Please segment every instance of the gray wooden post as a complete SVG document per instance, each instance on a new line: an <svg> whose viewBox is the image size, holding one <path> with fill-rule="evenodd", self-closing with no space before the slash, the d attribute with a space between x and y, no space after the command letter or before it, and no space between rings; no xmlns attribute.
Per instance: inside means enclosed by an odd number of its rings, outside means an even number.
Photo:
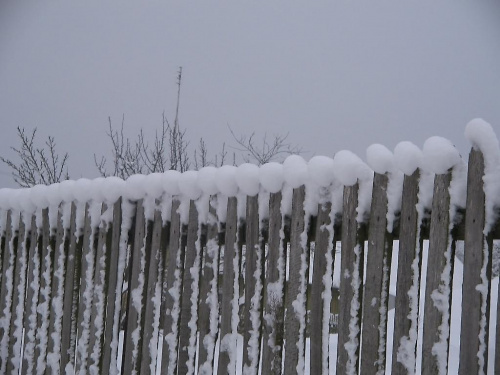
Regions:
<svg viewBox="0 0 500 375"><path fill-rule="evenodd" d="M362 323L363 323L361 353L361 374L376 374L385 371L386 357L386 337L388 313L389 281L392 250L392 237L387 231L387 215L388 205L387 188L388 180L387 175L375 173L373 183L372 199L369 225L366 278L363 296Z"/></svg>
<svg viewBox="0 0 500 375"><path fill-rule="evenodd" d="M441 370L438 357L433 354L433 346L440 341L440 332L439 328L443 322L444 309L450 309L451 301L451 296L449 301L445 300L449 296L443 296L443 301L439 302L445 304L438 309L434 301L438 290L442 282L442 277L450 278L450 289L453 268L452 263L448 273L444 274L447 264L446 253L450 256L449 262L452 262L452 257L449 240L450 233L449 229L449 211L450 201L449 188L451 177L451 173L436 175L434 183L434 191L431 218L427 270L424 316L424 332L422 348L422 375L434 375L439 374L447 369L447 360L446 364L442 363ZM445 345L445 351L446 359L448 352L448 341ZM442 333L448 336L449 342L449 332Z"/></svg>

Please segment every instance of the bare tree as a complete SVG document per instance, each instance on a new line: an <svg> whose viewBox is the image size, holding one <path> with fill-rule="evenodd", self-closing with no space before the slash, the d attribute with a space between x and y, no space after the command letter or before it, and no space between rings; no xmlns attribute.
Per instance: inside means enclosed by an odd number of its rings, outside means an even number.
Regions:
<svg viewBox="0 0 500 375"><path fill-rule="evenodd" d="M34 129L31 134L27 134L24 128L17 127L17 134L21 142L20 148L10 147L17 154L19 161L5 158L0 156L1 161L10 167L14 181L21 187L30 187L40 183L46 185L59 182L63 179L69 179L67 168L68 152L61 156L56 152L56 145L54 137L49 136L43 147L35 147L35 139L37 128Z"/></svg>
<svg viewBox="0 0 500 375"><path fill-rule="evenodd" d="M302 151L301 147L292 144L287 141L288 133L284 135L278 134L274 135L272 139L268 138L266 132L261 140L257 141L255 132L251 133L250 136L241 135L237 136L229 125L228 126L229 130L237 145L232 147L234 149L240 152L242 157L245 162L260 165L276 160L286 155L295 154L300 154Z"/></svg>

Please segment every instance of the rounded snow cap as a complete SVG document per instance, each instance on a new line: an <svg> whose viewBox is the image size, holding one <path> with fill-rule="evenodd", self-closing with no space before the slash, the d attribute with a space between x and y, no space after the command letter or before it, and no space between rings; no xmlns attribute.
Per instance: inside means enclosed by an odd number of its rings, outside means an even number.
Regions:
<svg viewBox="0 0 500 375"><path fill-rule="evenodd" d="M279 163L274 162L270 162L263 165L259 168L259 180L264 189L271 193L275 193L281 190L283 185L284 179L284 172L283 165Z"/></svg>
<svg viewBox="0 0 500 375"><path fill-rule="evenodd" d="M437 136L435 136L426 140L423 147L424 161L424 166L433 173L440 174L446 173L449 169L458 164L461 160L460 154L451 141L445 138Z"/></svg>
<svg viewBox="0 0 500 375"><path fill-rule="evenodd" d="M378 174L383 174L394 170L394 158L393 154L386 146L379 144L373 144L366 149L367 164Z"/></svg>
<svg viewBox="0 0 500 375"><path fill-rule="evenodd" d="M311 180L316 184L322 187L327 187L331 185L335 179L334 172L334 164L333 159L325 156L314 156L309 160L308 167L308 173Z"/></svg>
<svg viewBox="0 0 500 375"><path fill-rule="evenodd" d="M394 150L394 160L397 168L401 170L404 174L408 175L412 175L417 169L422 167L423 161L423 154L419 147L408 141L404 141L397 144Z"/></svg>
<svg viewBox="0 0 500 375"><path fill-rule="evenodd" d="M342 184L347 186L351 186L357 183L358 180L364 180L369 178L372 172L366 164L355 154L348 150L342 150L335 154L333 161L333 167L335 175Z"/></svg>
<svg viewBox="0 0 500 375"><path fill-rule="evenodd" d="M235 176L237 168L234 166L229 165L225 165L218 169L216 175L216 185L219 191L223 194L229 197L235 196L238 192L238 185L236 181L236 176Z"/></svg>
<svg viewBox="0 0 500 375"><path fill-rule="evenodd" d="M178 184L179 179L181 174L179 171L173 170L169 170L165 172L164 171L162 181L163 185L163 189L169 194L173 196L174 195L178 195L180 194L180 190Z"/></svg>
<svg viewBox="0 0 500 375"><path fill-rule="evenodd" d="M285 160L283 164L284 176L285 181L289 186L293 188L297 188L303 185L307 181L308 173L308 169L306 161L302 157L298 155L289 155Z"/></svg>
<svg viewBox="0 0 500 375"><path fill-rule="evenodd" d="M260 188L259 177L259 167L253 164L248 163L244 163L237 168L235 175L236 181L240 190L245 194L250 196L254 196L259 193Z"/></svg>
<svg viewBox="0 0 500 375"><path fill-rule="evenodd" d="M217 168L210 166L201 168L198 172L198 178L197 182L199 186L205 194L213 195L219 192L216 183L216 178Z"/></svg>
<svg viewBox="0 0 500 375"><path fill-rule="evenodd" d="M198 199L201 195L202 191L199 187L197 183L198 177L198 172L194 171L187 171L182 173L179 179L178 185L180 190L182 194L192 200Z"/></svg>

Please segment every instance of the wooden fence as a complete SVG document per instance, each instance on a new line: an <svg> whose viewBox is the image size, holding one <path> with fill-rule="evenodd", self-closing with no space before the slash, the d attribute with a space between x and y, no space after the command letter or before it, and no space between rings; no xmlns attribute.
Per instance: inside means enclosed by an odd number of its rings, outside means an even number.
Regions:
<svg viewBox="0 0 500 375"><path fill-rule="evenodd" d="M410 374L420 367L422 374L447 373L452 281L457 242L464 241L464 258L460 360L460 374L482 373L493 359L495 372L500 374L500 325L490 320L491 276L493 240L500 238L498 225L485 232L484 160L480 151L471 151L468 167L466 208L450 208L451 172L435 176L431 207L419 206L419 171L404 177L401 208L393 230L387 230L388 196L388 175L374 173L371 206L364 221L358 211L359 184L340 187L343 200L333 200L331 188L318 189L321 198L316 215L311 215L305 186L294 188L291 213L284 209L286 191L242 197L204 196L196 201L168 197L155 201L147 197L133 201L122 197L113 204L71 202L38 210L31 214L5 208L1 241L0 352L0 373L13 374L52 373L139 374L235 373L243 369L246 374L303 374L307 362L310 374L330 374L335 366L337 374L379 374L392 366L392 374ZM394 329L388 329L388 297L393 246L398 252ZM489 325L497 326L495 358L488 358ZM341 261L338 293L334 293L333 263ZM393 352L386 352L387 334L393 335ZM428 240L427 264L422 264L424 244ZM420 291L422 269L426 269L425 290ZM330 350L331 337L337 337L337 352ZM331 314L336 314L337 326L331 324ZM416 335L423 323L423 337Z"/></svg>

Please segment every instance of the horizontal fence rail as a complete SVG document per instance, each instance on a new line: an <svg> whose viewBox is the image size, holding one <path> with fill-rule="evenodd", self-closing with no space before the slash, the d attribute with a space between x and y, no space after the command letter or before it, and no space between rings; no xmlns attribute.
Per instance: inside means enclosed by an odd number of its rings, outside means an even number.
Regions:
<svg viewBox="0 0 500 375"><path fill-rule="evenodd" d="M485 162L482 152L472 149L467 167L459 163L440 175L418 169L398 179L395 173L369 173L368 178L357 178L351 185L333 181L323 185L308 182L297 186L288 183L271 193L260 185L254 193L208 194L205 190L149 193L147 179L137 177L138 194L120 195L107 186L108 197L85 196L85 188L74 186L82 196L59 202L47 198L42 205L22 203L15 207L1 208L0 373L189 374L303 374L380 374L391 368L393 374L447 374L450 354L458 357L460 374L486 373L488 367L500 374L499 314L490 315L500 309L492 280L497 279L500 225L491 222L490 190L484 189ZM462 284L459 331L459 354L450 353L452 310L459 301L452 297L454 285ZM458 263L463 264L463 272L458 273ZM496 341L496 352L488 349Z"/></svg>

